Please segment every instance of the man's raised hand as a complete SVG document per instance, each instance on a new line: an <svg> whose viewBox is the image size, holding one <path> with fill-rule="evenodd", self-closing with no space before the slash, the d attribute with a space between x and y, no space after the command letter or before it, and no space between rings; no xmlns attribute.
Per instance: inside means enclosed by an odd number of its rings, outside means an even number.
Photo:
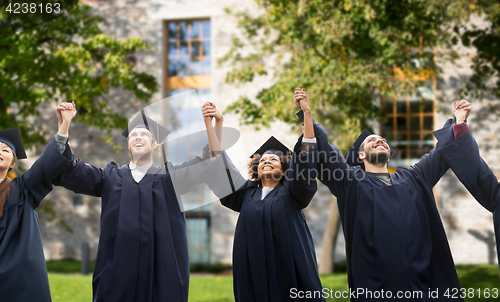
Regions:
<svg viewBox="0 0 500 302"><path fill-rule="evenodd" d="M473 108L471 104L466 100L462 100L460 101L455 101L453 105L454 105L454 109L453 111L455 116L457 120L457 124L462 123L469 117L471 112Z"/></svg>
<svg viewBox="0 0 500 302"><path fill-rule="evenodd" d="M310 106L308 97L305 91L305 88L295 88L294 95L294 97L293 98L295 103L298 108L304 111L310 109L309 105Z"/></svg>
<svg viewBox="0 0 500 302"><path fill-rule="evenodd" d="M64 121L65 121L70 123L72 119L76 114L77 112L75 108L75 103L63 102L57 106L56 111L57 116L58 120L58 130L62 125Z"/></svg>
<svg viewBox="0 0 500 302"><path fill-rule="evenodd" d="M209 117L211 118L215 118L216 121L221 121L223 120L223 116L222 115L216 107L215 103L209 102L208 101L203 104L202 111L203 115L205 118Z"/></svg>

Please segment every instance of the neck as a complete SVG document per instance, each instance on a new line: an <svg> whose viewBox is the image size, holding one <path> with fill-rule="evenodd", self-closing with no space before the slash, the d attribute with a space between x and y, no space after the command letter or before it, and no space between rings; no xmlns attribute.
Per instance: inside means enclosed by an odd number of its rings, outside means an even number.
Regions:
<svg viewBox="0 0 500 302"><path fill-rule="evenodd" d="M261 178L261 182L263 187L267 187L274 188L279 184L279 180L271 179L267 179Z"/></svg>
<svg viewBox="0 0 500 302"><path fill-rule="evenodd" d="M365 170L366 172L375 173L388 173L387 166L387 164L372 164L365 160L364 159Z"/></svg>
<svg viewBox="0 0 500 302"><path fill-rule="evenodd" d="M134 159L132 156L131 162L135 164L137 166L143 166L151 162L152 161L152 157L150 156L143 156L138 160L134 160Z"/></svg>
<svg viewBox="0 0 500 302"><path fill-rule="evenodd" d="M8 169L6 170L0 170L0 179L5 179L7 178L8 170Z"/></svg>

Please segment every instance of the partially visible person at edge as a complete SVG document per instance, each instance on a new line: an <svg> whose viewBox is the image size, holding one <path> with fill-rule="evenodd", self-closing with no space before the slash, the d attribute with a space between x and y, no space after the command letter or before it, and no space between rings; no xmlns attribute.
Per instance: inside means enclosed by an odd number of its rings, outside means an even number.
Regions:
<svg viewBox="0 0 500 302"><path fill-rule="evenodd" d="M393 301L464 301L461 297L455 298L445 292L455 289L460 293L460 285L442 222L437 209L432 189L448 169L448 165L439 151L447 144L455 140L452 122L448 121L442 129L434 132L439 144L429 153L424 155L420 161L407 168L399 168L393 173L388 172L387 165L393 152L383 137L364 131L351 148L345 158L340 156L338 148L328 143L328 136L318 124L314 125L319 155L318 177L337 198L338 206L345 238L349 289L356 294L350 296L351 301L380 301L381 293ZM455 112L458 121L462 122L472 107L468 105ZM297 91L296 99L307 99L305 92ZM452 150L463 155L465 148Z"/></svg>
<svg viewBox="0 0 500 302"><path fill-rule="evenodd" d="M316 257L312 237L302 210L308 206L317 189L314 173L316 166L312 159L316 156L316 141L308 101L304 99L301 103L305 115L304 140L296 145L293 153L275 138L271 136L252 156L248 165L249 177L245 184L233 193L220 199L223 206L240 213L235 231L233 249L233 285L235 302L315 301L326 301L322 296L322 285L318 274ZM205 116L217 117L220 113L214 108L212 112L207 109Z"/></svg>
<svg viewBox="0 0 500 302"><path fill-rule="evenodd" d="M500 208L498 205L500 202L500 184L496 176L483 159L480 154L478 145L471 133L468 124L463 120L457 120L457 125L454 124L456 139L439 150L441 155L461 182L478 202L486 209L493 213L494 230L497 248L497 256L500 264ZM455 111L468 107L468 102L465 100L455 102ZM462 149L464 152L455 152L456 149Z"/></svg>
<svg viewBox="0 0 500 302"><path fill-rule="evenodd" d="M113 160L103 168L96 167L81 160L77 159L65 168L55 183L77 193L101 197L101 229L92 285L94 302L187 302L189 287L189 258L185 215L177 197L191 191L196 186L202 183L200 167L211 163L208 147L204 148L202 154L179 165L174 165L167 160L163 166L153 165L153 152L168 135L170 131L141 112L129 122L129 126L121 133L127 140L131 158L130 164L119 167ZM224 121L216 118L216 127L221 127Z"/></svg>
<svg viewBox="0 0 500 302"><path fill-rule="evenodd" d="M36 210L42 200L53 189L52 182L72 160L72 153L61 138L67 135L72 118L76 115L76 110L62 110L64 105L59 105L56 110L59 123L59 130L57 134L48 144L43 153L33 164L30 169L11 180L6 174L16 165L17 160L26 158L25 152L19 128L0 130L0 291L0 301L11 302L24 302L29 301L50 302L51 298L39 224Z"/></svg>

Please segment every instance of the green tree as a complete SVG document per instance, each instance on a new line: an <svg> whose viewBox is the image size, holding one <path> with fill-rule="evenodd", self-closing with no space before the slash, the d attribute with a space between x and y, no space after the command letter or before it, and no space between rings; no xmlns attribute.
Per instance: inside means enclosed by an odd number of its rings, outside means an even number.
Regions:
<svg viewBox="0 0 500 302"><path fill-rule="evenodd" d="M146 101L159 89L155 77L146 73L138 72L134 69L134 53L147 50L151 47L139 38L129 38L122 41L103 33L99 26L105 23L103 18L90 13L91 7L80 3L67 14L45 24L24 30L14 35L8 25L5 7L0 11L0 128L20 127L24 143L27 148L38 142L44 142L44 137L39 128L28 123L25 119L39 115L38 106L43 103L58 103L64 101L75 101L79 113L76 120L109 131L114 128L124 128L127 121L108 105L107 95L111 88L119 88L133 92L134 97ZM10 114L14 108L16 115Z"/></svg>
<svg viewBox="0 0 500 302"><path fill-rule="evenodd" d="M453 26L458 20L466 19L472 10L467 1L445 0L256 0L262 13L258 17L245 12L228 12L237 19L242 34L234 37L232 48L219 62L232 67L226 78L227 83L240 83L251 82L258 76L270 74L274 75L273 85L258 92L255 101L243 95L227 109L232 112L241 113L243 123L266 127L278 119L296 126L297 121L293 113L297 110L292 100L294 87L305 87L312 104L313 115L322 124L341 150L346 151L363 128L369 128L368 121L384 119L377 102L382 99L395 99L399 96L418 95L416 88L424 82L439 77L439 70L434 60L439 49L444 50L437 56L443 60L456 58L456 53L452 49ZM329 226L325 238L332 242L337 229ZM337 215L335 207L331 207L331 215ZM328 219L333 224L338 224L338 219ZM333 246L326 253L333 255ZM319 262L320 270L324 263Z"/></svg>
<svg viewBox="0 0 500 302"><path fill-rule="evenodd" d="M486 19L489 24L485 27L479 28L473 24L465 23L464 22L457 24L454 28L456 35L453 40L454 44L461 42L462 45L475 48L477 54L472 60L472 66L473 74L470 79L462 89L461 92L462 97L471 97L482 98L485 93L490 93L496 97L500 97L500 81L496 80L493 85L488 85L489 79L498 79L500 75L500 52L498 51L500 47L500 3L496 0L473 0L468 3L469 7L476 13Z"/></svg>

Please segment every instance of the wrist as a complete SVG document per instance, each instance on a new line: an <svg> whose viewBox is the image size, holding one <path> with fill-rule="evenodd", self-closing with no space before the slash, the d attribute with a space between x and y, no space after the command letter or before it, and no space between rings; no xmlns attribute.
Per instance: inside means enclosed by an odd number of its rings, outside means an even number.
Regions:
<svg viewBox="0 0 500 302"><path fill-rule="evenodd" d="M305 115L306 114L311 114L311 111L309 106L305 107L303 107L301 108Z"/></svg>
<svg viewBox="0 0 500 302"><path fill-rule="evenodd" d="M67 135L69 130L70 122L71 121L63 121L59 128L58 133L58 134L63 135Z"/></svg>

